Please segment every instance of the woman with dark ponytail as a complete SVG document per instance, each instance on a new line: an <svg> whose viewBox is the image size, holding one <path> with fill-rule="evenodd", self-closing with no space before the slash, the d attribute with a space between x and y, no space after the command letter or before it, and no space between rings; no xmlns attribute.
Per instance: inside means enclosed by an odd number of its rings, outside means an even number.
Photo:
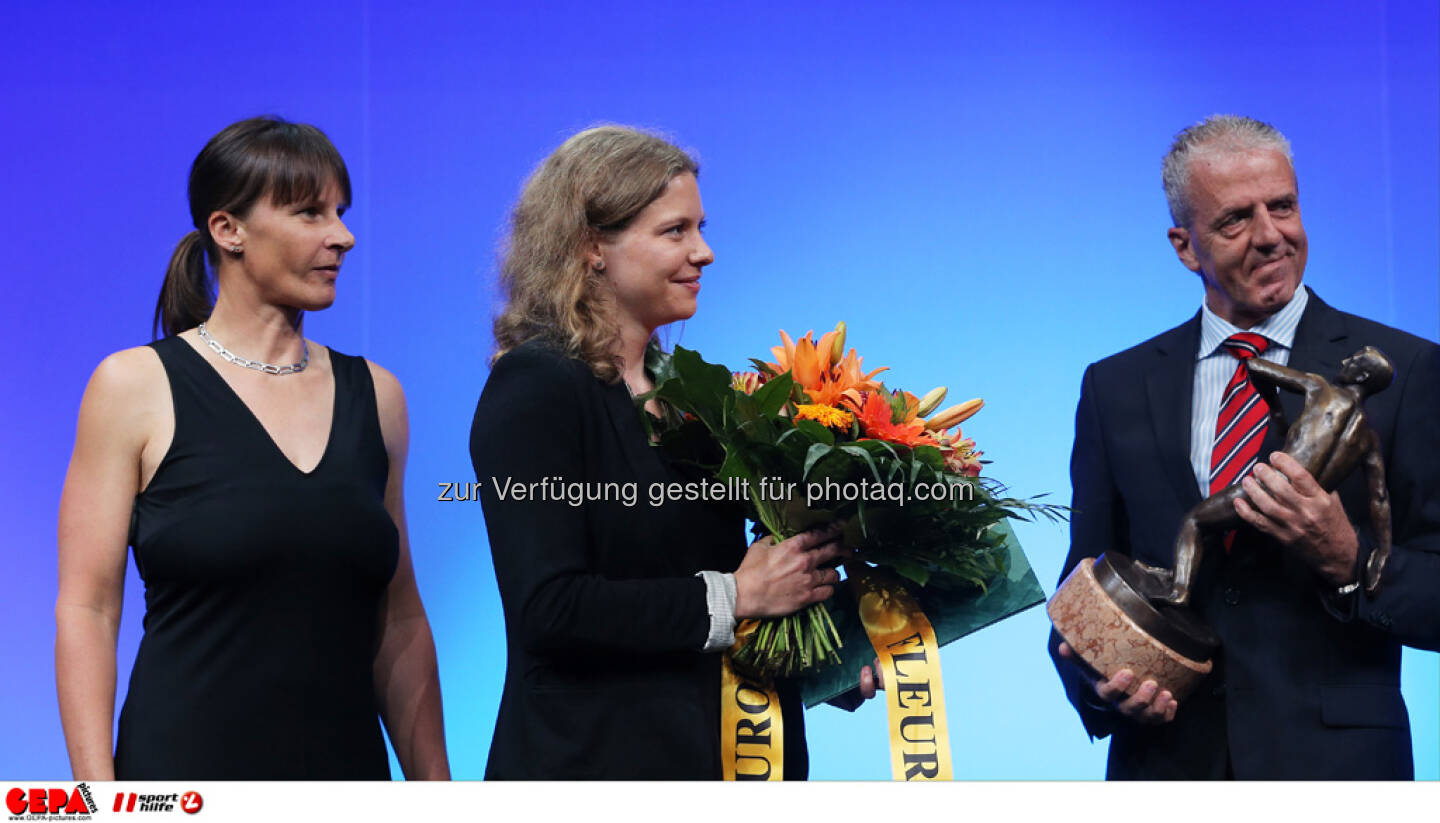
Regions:
<svg viewBox="0 0 1440 823"><path fill-rule="evenodd" d="M327 137L313 126L259 117L232 124L211 139L194 162L188 183L192 230L176 246L153 318L157 341L110 355L98 366L85 391L60 509L56 663L61 716L75 779L389 779L381 719L408 778L448 778L437 670L431 633L411 570L402 492L409 427L401 384L380 366L324 347L303 337L303 313L329 307L344 257L355 241L341 219L351 199L347 167ZM145 627L112 751L116 644L128 544L145 584Z"/></svg>

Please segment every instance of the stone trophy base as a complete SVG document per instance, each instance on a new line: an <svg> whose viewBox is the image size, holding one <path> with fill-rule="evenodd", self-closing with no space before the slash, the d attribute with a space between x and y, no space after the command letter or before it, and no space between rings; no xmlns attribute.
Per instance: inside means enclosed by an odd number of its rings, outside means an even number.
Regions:
<svg viewBox="0 0 1440 823"><path fill-rule="evenodd" d="M1214 667L1211 658L1220 645L1214 633L1185 608L1156 607L1147 596L1154 587L1147 575L1126 556L1111 552L1093 560L1085 557L1065 580L1047 605L1047 612L1058 633L1094 672L1108 679L1128 667L1135 675L1127 692L1134 693L1145 680L1152 680L1182 702Z"/></svg>

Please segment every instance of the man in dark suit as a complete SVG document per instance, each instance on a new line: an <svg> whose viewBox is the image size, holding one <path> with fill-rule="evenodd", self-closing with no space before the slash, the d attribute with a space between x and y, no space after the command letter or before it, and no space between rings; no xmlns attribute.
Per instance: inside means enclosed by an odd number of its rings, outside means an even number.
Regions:
<svg viewBox="0 0 1440 823"><path fill-rule="evenodd" d="M1089 367L1084 375L1071 466L1073 491L1072 542L1061 580L1083 559L1116 549L1152 566L1172 567L1176 530L1187 510L1228 483L1241 482L1250 501L1234 504L1248 526L1237 531L1228 550L1205 553L1190 603L1223 641L1212 673L1183 706L1149 680L1134 690L1128 670L1108 680L1091 677L1052 630L1049 646L1067 692L1091 737L1111 736L1108 778L1393 779L1413 777L1408 716L1399 688L1401 645L1440 650L1440 346L1331 307L1301 284L1308 250L1288 141L1273 127L1247 118L1216 116L1181 132L1164 161L1164 181L1174 223L1167 233L1182 264L1199 275L1205 288L1202 310L1188 322ZM1279 451L1284 434L1266 423L1265 409L1247 405L1245 359L1257 356L1307 372L1334 375L1341 360L1365 345L1377 346L1396 364L1395 383L1365 403L1370 424L1380 438L1392 506L1393 550L1374 594L1357 585L1373 544L1364 474L1356 471L1333 493L1325 493L1296 461ZM1287 420L1297 419L1304 398L1281 392Z"/></svg>

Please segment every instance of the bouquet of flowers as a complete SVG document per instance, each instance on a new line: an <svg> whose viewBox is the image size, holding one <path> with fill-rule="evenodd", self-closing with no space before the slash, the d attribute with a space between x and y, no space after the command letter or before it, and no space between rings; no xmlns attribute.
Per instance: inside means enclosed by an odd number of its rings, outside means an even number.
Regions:
<svg viewBox="0 0 1440 823"><path fill-rule="evenodd" d="M1004 496L1004 486L981 475L981 454L958 426L984 405L978 398L937 412L948 391L941 386L921 396L888 388L876 378L885 368L865 372L854 348L844 353L846 330L844 322L815 341L811 331L797 341L781 330L782 345L772 348L773 361L753 360L755 371L733 372L679 346L669 355L652 350L649 366L657 384L651 394L679 411L681 422L662 433L659 444L683 450L698 437L711 443L718 462L708 467L721 482L741 481L748 492L749 517L777 541L838 519L848 519L847 537L860 545L859 563L885 568L919 586L983 589L1006 569L1008 555L1001 532L992 528L1003 519L1034 514L1058 520L1064 508ZM824 603L785 617L764 619L742 629L746 644L732 655L736 665L759 676L795 676L838 661L840 639Z"/></svg>

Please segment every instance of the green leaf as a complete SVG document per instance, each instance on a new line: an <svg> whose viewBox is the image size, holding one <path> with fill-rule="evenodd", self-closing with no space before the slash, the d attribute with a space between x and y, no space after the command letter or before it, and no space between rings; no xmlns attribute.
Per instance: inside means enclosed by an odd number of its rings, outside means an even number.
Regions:
<svg viewBox="0 0 1440 823"><path fill-rule="evenodd" d="M725 459L717 473L717 478L722 482L731 478L742 478L753 482L753 471L745 459L741 448L729 447L726 451Z"/></svg>
<svg viewBox="0 0 1440 823"><path fill-rule="evenodd" d="M892 568L900 575L922 586L926 585L930 581L931 574L923 565L896 557L892 564Z"/></svg>
<svg viewBox="0 0 1440 823"><path fill-rule="evenodd" d="M887 441L875 439L868 439L866 440L857 441L854 445L871 453L873 456L880 457L882 452L888 455L892 460L901 460L894 447Z"/></svg>
<svg viewBox="0 0 1440 823"><path fill-rule="evenodd" d="M762 412L761 407L754 396L747 395L742 392L734 392L734 413L737 423L742 426L752 425L761 418Z"/></svg>
<svg viewBox="0 0 1440 823"><path fill-rule="evenodd" d="M800 420L795 423L795 430L803 433L812 441L829 445L834 445L834 436L829 428L813 420Z"/></svg>
<svg viewBox="0 0 1440 823"><path fill-rule="evenodd" d="M764 376L768 379L772 379L777 376L777 373L771 365L765 361L760 360L756 358L749 358L749 360L754 366L757 372Z"/></svg>
<svg viewBox="0 0 1440 823"><path fill-rule="evenodd" d="M916 459L928 466L937 470L944 470L944 457L941 451L933 446L921 445L913 448L913 454Z"/></svg>
<svg viewBox="0 0 1440 823"><path fill-rule="evenodd" d="M819 506L812 508L806 506L804 493L797 488L795 496L786 501L781 509L783 520L789 535L797 534L808 529L822 526L834 521L835 517L833 512Z"/></svg>
<svg viewBox="0 0 1440 823"><path fill-rule="evenodd" d="M758 406L760 414L770 417L776 416L788 401L793 383L792 375L788 372L770 380L758 389L753 396Z"/></svg>
<svg viewBox="0 0 1440 823"><path fill-rule="evenodd" d="M648 395L653 395L698 418L714 433L724 432L728 408L733 402L734 391L731 387L730 371L723 366L705 362L696 352L677 346L667 361L656 357L656 388Z"/></svg>
<svg viewBox="0 0 1440 823"><path fill-rule="evenodd" d="M807 452L804 465L802 471L801 479L807 479L815 465L835 450L834 446L822 442L818 442L811 445Z"/></svg>
<svg viewBox="0 0 1440 823"><path fill-rule="evenodd" d="M775 445L781 445L792 439L799 441L808 441L807 434L796 426L793 426L783 432L776 438Z"/></svg>
<svg viewBox="0 0 1440 823"><path fill-rule="evenodd" d="M836 447L847 454L860 459L869 467L877 483L884 483L878 469L875 464L874 460L866 449L853 444L847 444Z"/></svg>

